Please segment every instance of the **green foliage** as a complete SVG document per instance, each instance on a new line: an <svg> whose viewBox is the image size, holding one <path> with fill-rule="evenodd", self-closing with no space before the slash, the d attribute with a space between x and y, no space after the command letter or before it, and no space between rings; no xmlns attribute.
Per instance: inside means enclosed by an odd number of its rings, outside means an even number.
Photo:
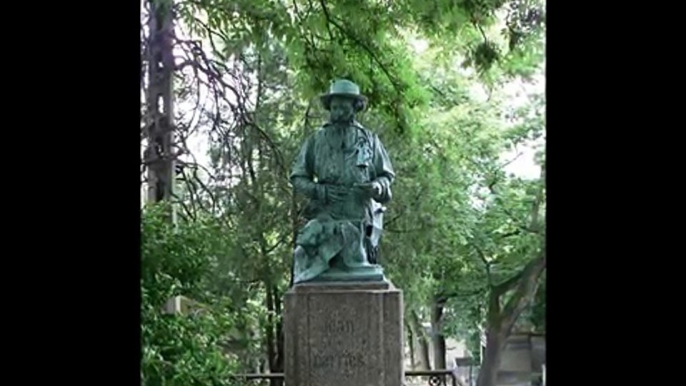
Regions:
<svg viewBox="0 0 686 386"><path fill-rule="evenodd" d="M220 336L230 325L226 317L209 315L187 317L167 315L160 315L159 311L145 313L141 324L142 334L142 356L141 369L142 385L146 386L167 385L171 386L178 385L237 385L229 379L231 374L235 372L236 367L225 357L220 348Z"/></svg>
<svg viewBox="0 0 686 386"><path fill-rule="evenodd" d="M222 60L244 54L248 49L262 51L275 44L283 44L288 64L295 74L294 90L308 100L326 89L330 80L340 77L349 77L364 89L372 106L390 122L393 130L402 134L413 130L413 110L428 103L428 93L413 66L412 53L406 41L407 31L417 31L430 39L432 44L452 55L462 53L466 59L465 64L478 69L482 73L487 72L498 63L511 75L529 71L540 61L541 55L531 56L538 49L545 19L541 0L465 0L457 2L450 0L427 2L422 0L384 1L357 1L343 0L331 1L295 0L287 2L268 0L252 1L203 0L183 2L178 5L181 18L194 34L210 40L215 54ZM501 39L494 39L489 32L506 14L506 21Z"/></svg>
<svg viewBox="0 0 686 386"><path fill-rule="evenodd" d="M145 208L142 218L141 241L141 276L144 299L150 303L161 304L174 295L182 294L193 297L202 296L203 292L202 286L206 280L207 272L211 271L215 257L209 254L217 247L217 241L207 237L207 232L212 231L214 224L208 222L204 223L200 222L196 223L182 222L177 229L167 223L162 211L163 203L158 206Z"/></svg>
<svg viewBox="0 0 686 386"><path fill-rule="evenodd" d="M236 361L227 359L221 347L238 318L231 311L231 305L226 298L216 297L206 293L204 287L216 264L216 257L223 251L222 240L211 221L183 222L176 228L167 223L161 206L145 208L142 215L141 244L141 328L142 362L141 366L142 386L234 385L228 376L235 371ZM177 295L181 295L206 302L204 312L194 315L168 315L162 311L167 300Z"/></svg>
<svg viewBox="0 0 686 386"><path fill-rule="evenodd" d="M390 219L383 249L391 278L404 290L407 297L406 307L412 308L426 316L428 307L436 296L447 298L443 328L444 334L465 338L477 335L484 326L486 315L486 299L491 287L511 278L536 256L544 239L541 233L529 232L532 210L542 179L530 180L509 176L502 167L508 162L502 159L502 154L541 139L544 129L544 99L534 95L526 107L510 111L496 95L485 101L479 101L468 91L478 85L478 80L433 67L433 76L426 81L435 92L433 111L420 121L421 131L412 142L391 139L389 146L399 177L395 185L396 195L389 214ZM538 216L539 227L543 227L544 217ZM430 51L426 59L435 60Z"/></svg>

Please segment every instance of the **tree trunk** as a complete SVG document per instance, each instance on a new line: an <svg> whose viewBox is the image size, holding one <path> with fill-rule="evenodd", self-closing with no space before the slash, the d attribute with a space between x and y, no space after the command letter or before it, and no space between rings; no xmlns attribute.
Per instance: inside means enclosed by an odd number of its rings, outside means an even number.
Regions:
<svg viewBox="0 0 686 386"><path fill-rule="evenodd" d="M445 337L442 331L442 321L445 302L437 298L434 301L432 305L431 328L432 326L432 341L434 358L434 369L439 370L446 369L446 346Z"/></svg>
<svg viewBox="0 0 686 386"><path fill-rule="evenodd" d="M274 304L272 294L272 288L268 281L265 285L267 290L266 293L267 322L265 326L265 345L269 367L270 372L274 371L276 355L274 333Z"/></svg>
<svg viewBox="0 0 686 386"><path fill-rule="evenodd" d="M415 311L411 311L411 323L413 331L413 334L416 340L419 353L418 357L419 361L418 365L419 369L424 370L431 370L431 365L430 360L428 338L427 340L426 334L419 318Z"/></svg>
<svg viewBox="0 0 686 386"><path fill-rule="evenodd" d="M277 288L268 282L264 282L268 289L266 294L267 320L265 328L265 343L268 365L270 373L278 373L283 372L284 351L283 350L283 332L281 319L281 303ZM282 386L283 382L279 379L270 379L270 386Z"/></svg>
<svg viewBox="0 0 686 386"><path fill-rule="evenodd" d="M544 248L540 256L532 260L514 277L499 285L492 288L489 294L487 325L487 339L485 352L478 378L477 386L496 386L497 375L499 370L502 353L506 340L509 336L512 328L521 314L531 303L538 287L539 279L546 267L546 256ZM514 291L504 306L501 306L502 297L510 291Z"/></svg>
<svg viewBox="0 0 686 386"><path fill-rule="evenodd" d="M481 367L477 381L477 386L496 386L497 377L500 367L502 356L502 350L505 343L506 335L501 335L500 326L494 326L494 328L488 328L487 333L486 350L482 362Z"/></svg>
<svg viewBox="0 0 686 386"><path fill-rule="evenodd" d="M275 324L276 336L276 357L274 361L274 368L272 372L284 373L284 338L282 316L282 307L281 296L277 288L275 286L272 291L276 320ZM282 386L283 384L282 380L275 380L272 383L273 386Z"/></svg>

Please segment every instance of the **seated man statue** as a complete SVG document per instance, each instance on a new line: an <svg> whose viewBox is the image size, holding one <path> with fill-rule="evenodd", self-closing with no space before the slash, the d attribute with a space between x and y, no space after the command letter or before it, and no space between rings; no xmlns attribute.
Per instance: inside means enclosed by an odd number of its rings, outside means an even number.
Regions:
<svg viewBox="0 0 686 386"><path fill-rule="evenodd" d="M358 85L348 80L337 80L332 84L328 94L321 96L322 105L330 114L329 122L307 138L295 160L290 177L296 193L304 194L310 199L304 214L308 221L297 236L294 257L293 283L309 281L351 281L384 280L383 270L376 262L382 228L384 207L381 205L391 200L391 186L395 175L386 150L377 135L363 127L355 119L355 114L365 108L366 100L360 93Z"/></svg>

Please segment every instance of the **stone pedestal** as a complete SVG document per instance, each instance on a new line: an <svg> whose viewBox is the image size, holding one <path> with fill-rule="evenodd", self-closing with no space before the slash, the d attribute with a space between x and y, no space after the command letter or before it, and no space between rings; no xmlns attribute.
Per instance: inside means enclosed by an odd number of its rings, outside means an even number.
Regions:
<svg viewBox="0 0 686 386"><path fill-rule="evenodd" d="M402 292L387 282L354 282L350 283L305 283L297 285L285 294L284 322L285 344L285 386L400 386L404 383L403 354L403 313Z"/></svg>

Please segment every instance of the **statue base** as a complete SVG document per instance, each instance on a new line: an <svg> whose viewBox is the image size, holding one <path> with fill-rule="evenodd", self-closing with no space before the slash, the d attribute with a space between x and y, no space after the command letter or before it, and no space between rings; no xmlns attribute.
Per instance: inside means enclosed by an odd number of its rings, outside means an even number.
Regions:
<svg viewBox="0 0 686 386"><path fill-rule="evenodd" d="M387 281L375 282L302 283L294 286L285 295L284 321L285 355L285 381L288 386L398 386L404 382L403 356L403 311L402 292Z"/></svg>
<svg viewBox="0 0 686 386"><path fill-rule="evenodd" d="M314 278L307 281L303 281L302 283L333 282L385 282L385 277L383 268L378 265L371 265L352 268L341 268L333 267Z"/></svg>

